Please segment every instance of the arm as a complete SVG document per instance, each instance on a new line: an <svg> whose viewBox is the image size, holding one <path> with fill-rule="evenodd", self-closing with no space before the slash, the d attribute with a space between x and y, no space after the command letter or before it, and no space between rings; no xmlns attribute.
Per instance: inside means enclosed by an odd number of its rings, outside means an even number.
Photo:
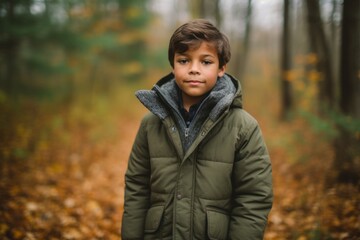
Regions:
<svg viewBox="0 0 360 240"><path fill-rule="evenodd" d="M149 183L150 179L150 164L146 132L146 126L143 120L134 142L132 150L129 158L128 167L125 176L125 194L124 211L122 221L122 227L121 231L122 239L143 239L144 229L144 225L146 213L149 207L150 193Z"/></svg>
<svg viewBox="0 0 360 240"><path fill-rule="evenodd" d="M249 128L241 135L233 171L233 206L231 214L231 218L229 232L229 239L263 239L264 232L267 222L267 217L272 206L273 197L272 190L272 171L269 156L259 127L256 121L252 118Z"/></svg>

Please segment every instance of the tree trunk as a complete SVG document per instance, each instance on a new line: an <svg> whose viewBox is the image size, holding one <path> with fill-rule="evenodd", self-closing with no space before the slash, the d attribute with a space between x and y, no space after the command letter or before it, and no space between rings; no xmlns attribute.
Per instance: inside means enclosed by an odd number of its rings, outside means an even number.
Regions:
<svg viewBox="0 0 360 240"><path fill-rule="evenodd" d="M334 100L335 106L338 110L339 96L339 70L340 66L339 62L340 56L340 40L339 42L340 36L340 30L339 32L340 26L338 25L337 14L341 6L338 0L332 0L332 12L329 20L330 22L330 46L332 54L332 59L331 59L333 78L334 83L333 88Z"/></svg>
<svg viewBox="0 0 360 240"><path fill-rule="evenodd" d="M204 1L206 0L194 0L189 2L190 6L191 14L193 18L204 18L205 16L205 6Z"/></svg>
<svg viewBox="0 0 360 240"><path fill-rule="evenodd" d="M356 0L345 0L343 8L342 39L341 50L342 48L341 59L341 84L340 82L341 89L340 106L343 112L352 116L355 118L360 119L360 16L360 1Z"/></svg>
<svg viewBox="0 0 360 240"><path fill-rule="evenodd" d="M220 6L220 2L222 1L218 0L213 1L215 2L214 11L215 20L218 27L220 27L222 23L222 16Z"/></svg>
<svg viewBox="0 0 360 240"><path fill-rule="evenodd" d="M250 48L250 42L252 11L252 2L253 1L249 0L248 1L245 20L245 29L243 38L238 40L236 46L237 44L237 50L235 55L234 53L233 67L234 75L238 78L242 80L243 77L245 73L246 64L249 50Z"/></svg>
<svg viewBox="0 0 360 240"><path fill-rule="evenodd" d="M16 61L17 53L18 39L15 38L12 33L6 32L1 34L6 36L6 39L0 43L0 48L6 60L6 63L4 79L2 79L2 86L5 91L12 97L15 93L16 79L15 74L16 76ZM15 6L15 1L8 1L6 5L7 16L7 20L9 24L14 24L15 12L14 13Z"/></svg>
<svg viewBox="0 0 360 240"><path fill-rule="evenodd" d="M343 5L342 38L341 50L340 83L341 90L340 95L340 107L342 112L352 121L360 121L360 17L360 1L356 0L345 0ZM344 124L339 127L340 133L338 137L335 141L335 157L334 168L337 173L337 179L341 182L350 182L360 184L360 134L359 129L350 129L347 123Z"/></svg>
<svg viewBox="0 0 360 240"><path fill-rule="evenodd" d="M191 9L192 17L195 18L205 18L211 20L213 20L215 25L218 27L222 26L221 25L221 19L222 19L220 7L220 0L195 0L189 2Z"/></svg>
<svg viewBox="0 0 360 240"><path fill-rule="evenodd" d="M282 106L281 119L285 119L292 107L291 85L287 78L287 72L291 69L291 65L290 42L290 31L289 27L290 17L290 4L291 4L290 0L284 0L283 17L283 25L282 46L282 50L281 57L282 55L281 64L281 98Z"/></svg>
<svg viewBox="0 0 360 240"><path fill-rule="evenodd" d="M320 86L320 100L324 101L330 104L335 104L334 92L333 87L334 83L332 71L332 66L331 61L332 57L330 53L329 45L326 39L325 33L321 18L319 0L306 0L308 25L310 42L311 51L316 53L319 57L320 71L324 73L324 77L320 83L319 88Z"/></svg>
<svg viewBox="0 0 360 240"><path fill-rule="evenodd" d="M244 75L246 67L247 58L250 46L250 40L251 28L252 8L252 1L250 0L248 0L246 18L245 32L244 36L242 50L243 48L241 60L239 66L239 75L240 79Z"/></svg>

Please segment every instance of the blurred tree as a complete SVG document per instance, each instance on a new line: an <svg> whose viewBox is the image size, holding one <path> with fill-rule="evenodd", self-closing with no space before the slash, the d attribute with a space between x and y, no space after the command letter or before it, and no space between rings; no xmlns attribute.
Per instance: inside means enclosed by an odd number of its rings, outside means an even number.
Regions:
<svg viewBox="0 0 360 240"><path fill-rule="evenodd" d="M45 82L39 85L38 74L48 76L52 74L69 73L71 68L66 63L60 56L61 49L67 49L71 51L75 49L81 50L85 46L83 38L66 24L66 17L61 11L63 9L59 2L52 2L53 5L60 4L53 9L48 2L27 0L17 1L6 0L0 3L0 24L1 28L0 37L0 61L4 68L0 77L1 87L10 97L18 93L37 94L46 94L45 87ZM48 78L46 84L52 84Z"/></svg>
<svg viewBox="0 0 360 240"><path fill-rule="evenodd" d="M282 55L281 64L281 100L282 104L281 117L284 120L292 107L291 85L289 75L290 77L291 64L291 60L290 45L291 41L290 36L290 16L291 0L284 0L283 15L283 27L282 42L282 46L281 50L282 52L281 57Z"/></svg>
<svg viewBox="0 0 360 240"><path fill-rule="evenodd" d="M340 41L341 37L340 30L341 30L340 19L341 14L342 2L341 0L332 0L331 4L332 6L331 14L329 17L330 26L328 38L330 39L329 46L331 50L331 57L332 57L331 61L333 77L333 84L334 84L333 88L334 100L336 104L336 107L338 107L339 99L339 72L340 66L339 62L340 56Z"/></svg>
<svg viewBox="0 0 360 240"><path fill-rule="evenodd" d="M149 17L146 0L127 1L123 0L97 0L93 1L77 0L68 1L54 0L50 1L28 0L5 0L0 2L0 64L0 90L11 96L18 94L40 97L55 97L70 100L80 91L97 88L100 90L111 89L110 84L112 86L123 79L138 79L144 75L146 58L146 27Z"/></svg>
<svg viewBox="0 0 360 240"><path fill-rule="evenodd" d="M360 122L360 17L360 1L356 0L345 0L343 4L342 25L341 64L340 71L341 77L340 86L341 91L340 98L340 106L341 110L347 117L347 119L339 124L340 133L338 137L335 141L336 154L335 158L334 167L337 172L339 181L346 182L354 182L360 184L360 133L359 126L354 128L352 122Z"/></svg>
<svg viewBox="0 0 360 240"><path fill-rule="evenodd" d="M204 18L205 16L205 12L204 10L205 6L204 1L206 0L192 0L194 1L189 1L191 16L194 18Z"/></svg>
<svg viewBox="0 0 360 240"><path fill-rule="evenodd" d="M323 23L321 18L320 5L318 0L306 0L308 29L310 41L310 46L311 52L316 53L319 57L319 64L320 70L324 75L322 81L319 81L319 94L320 100L325 101L329 104L335 104L334 89L333 90L334 83L334 79L332 71L332 58L330 49L328 41L326 37L324 28Z"/></svg>
<svg viewBox="0 0 360 240"><path fill-rule="evenodd" d="M220 0L216 0L212 1L214 5L213 6L214 12L214 16L217 26L221 26L222 22L222 17L221 10L220 6L221 2Z"/></svg>
<svg viewBox="0 0 360 240"><path fill-rule="evenodd" d="M221 11L220 6L220 0L196 0L192 1L189 1L190 11L191 9L191 14L193 18L205 18L213 21L216 26L220 26L222 21Z"/></svg>
<svg viewBox="0 0 360 240"><path fill-rule="evenodd" d="M149 21L149 14L147 10L147 0L134 0L130 1L126 0L118 0L119 4L120 20L124 27L120 33L120 39L122 39L122 48L118 49L117 55L120 56L120 60L126 62L124 66L125 75L129 81L133 81L131 80L141 79L145 72L146 58L146 43L145 41L146 27Z"/></svg>
<svg viewBox="0 0 360 240"><path fill-rule="evenodd" d="M7 92L12 93L13 89L15 76L16 71L15 66L16 59L19 42L17 38L14 34L10 32L10 26L14 25L15 17L15 10L14 12L15 5L14 1L4 1L0 3L0 7L4 13L6 11L6 15L2 17L0 22L1 26L0 39L0 46L2 58L1 59L1 65L3 66L2 73L0 77L1 88Z"/></svg>
<svg viewBox="0 0 360 240"><path fill-rule="evenodd" d="M248 54L250 47L250 42L252 15L252 1L248 0L247 3L245 18L245 28L243 37L235 42L235 44L237 51L235 51L234 58L233 62L234 68L233 67L234 74L237 78L242 79L245 73L247 58L248 58Z"/></svg>

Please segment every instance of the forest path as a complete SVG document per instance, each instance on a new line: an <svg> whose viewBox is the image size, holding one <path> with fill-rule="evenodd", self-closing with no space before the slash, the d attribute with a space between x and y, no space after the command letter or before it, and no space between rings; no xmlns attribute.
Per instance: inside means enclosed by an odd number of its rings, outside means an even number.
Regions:
<svg viewBox="0 0 360 240"><path fill-rule="evenodd" d="M89 143L78 134L74 133L79 139L73 141L80 147L77 152L65 149L59 149L49 156L40 160L34 158L9 164L2 163L1 168L0 195L0 239L115 239L119 239L120 228L123 200L124 176L131 147L139 124L136 120L121 117L115 136L111 142L102 142L95 145Z"/></svg>

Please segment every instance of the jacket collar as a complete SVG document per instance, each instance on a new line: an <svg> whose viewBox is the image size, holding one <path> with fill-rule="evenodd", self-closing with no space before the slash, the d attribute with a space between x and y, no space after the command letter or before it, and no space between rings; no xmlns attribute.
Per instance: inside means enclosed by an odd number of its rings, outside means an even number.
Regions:
<svg viewBox="0 0 360 240"><path fill-rule="evenodd" d="M170 73L158 81L151 90L138 90L135 94L142 104L161 119L164 119L169 116L171 110L178 111L178 101L179 96L176 89L176 85L174 75ZM242 108L242 95L241 86L238 80L226 73L222 78L219 78L215 86L209 95L204 101L207 105L211 105L211 110L209 116L210 119L214 121L220 116L223 111L231 106L234 107Z"/></svg>

